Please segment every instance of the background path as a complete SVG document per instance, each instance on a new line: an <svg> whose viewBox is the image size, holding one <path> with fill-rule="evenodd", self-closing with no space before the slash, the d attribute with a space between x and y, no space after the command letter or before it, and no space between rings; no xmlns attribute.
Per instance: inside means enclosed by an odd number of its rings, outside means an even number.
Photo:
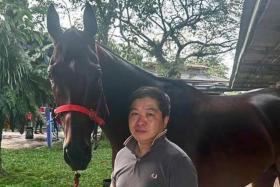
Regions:
<svg viewBox="0 0 280 187"><path fill-rule="evenodd" d="M3 137L1 147L5 149L14 149L31 148L35 148L45 146L47 146L47 134L45 131L44 134L34 134L34 138L32 139L26 139L25 137L25 133L21 134L18 132L3 131ZM53 140L53 142L62 141L64 136L62 131L60 131L59 134L59 140Z"/></svg>

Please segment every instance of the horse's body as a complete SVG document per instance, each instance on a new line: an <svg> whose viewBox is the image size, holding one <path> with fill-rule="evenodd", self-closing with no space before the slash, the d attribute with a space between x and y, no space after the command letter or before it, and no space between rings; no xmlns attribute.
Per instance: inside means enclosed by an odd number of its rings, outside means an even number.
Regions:
<svg viewBox="0 0 280 187"><path fill-rule="evenodd" d="M255 182L254 186L265 187L272 187L275 179L278 175L280 144L280 89L265 89L237 96L208 96L179 80L173 80L157 77L125 61L104 47L97 43L92 46L83 39L83 34L87 31L94 31L85 25L85 31L81 31L71 28L64 34L56 35L57 31L48 25L49 32L55 40L55 51L54 60L50 66L52 77L54 94L58 105L71 104L84 105L90 108L96 108L99 98L97 92L101 92L104 97L101 101L102 105L98 111L100 115L105 117L106 124L102 128L111 143L113 152L112 161L116 154L123 146L123 142L129 135L127 118L128 114L128 98L134 90L142 86L156 86L167 92L171 99L171 113L167 136L172 141L184 149L194 162L198 172L199 187L241 187L251 182ZM65 160L74 170L85 169L91 157L89 142L92 122L83 114L71 112L65 112L62 121L65 127L65 139L64 146ZM102 79L102 90L97 84L97 79L89 77L94 75L96 71L91 74L86 73L88 66L85 61L79 61L80 57L75 56L74 52L87 55L85 59L93 60L95 64L99 66L102 71L102 75L95 75ZM109 109L110 114L105 116L105 107ZM92 54L89 55L85 53L93 53L97 58L90 58ZM91 84L85 82L91 79ZM86 16L91 12L84 12ZM71 81L77 79L78 83ZM74 57L68 58L70 54L67 51ZM85 11L91 10L87 7ZM96 84L92 87L88 85ZM88 51L79 51L83 49ZM90 95L92 92L92 100Z"/></svg>
<svg viewBox="0 0 280 187"><path fill-rule="evenodd" d="M109 138L113 148L114 158L116 152L122 148L124 139L129 135L128 130L127 118L128 112L128 99L133 90L143 85L155 86L159 87L167 92L171 99L172 107L170 121L168 125L168 138L177 144L189 154L197 167L199 179L199 186L215 187L234 186L243 186L252 181L259 175L276 163L276 159L280 150L280 97L279 99L280 91L271 89L261 90L238 96L208 96L203 94L191 87L181 81L172 80L156 77L143 71L136 67L125 62L100 46L99 45L97 53L101 60L100 64L103 71L103 79L104 91L108 104L110 115L103 129Z"/></svg>

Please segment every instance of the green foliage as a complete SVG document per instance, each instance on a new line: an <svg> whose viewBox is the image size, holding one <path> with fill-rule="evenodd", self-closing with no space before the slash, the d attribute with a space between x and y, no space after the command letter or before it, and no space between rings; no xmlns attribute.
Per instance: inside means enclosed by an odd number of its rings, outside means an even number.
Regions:
<svg viewBox="0 0 280 187"><path fill-rule="evenodd" d="M23 85L25 86L20 86L13 88L6 86L0 91L0 118L1 118L3 122L5 119L9 119L15 123L11 123L12 127L16 127L22 129L25 124L25 114L29 111L36 113L35 112L37 111L38 107L35 101L36 101L36 96L34 91L32 91L32 87L29 86L31 85Z"/></svg>
<svg viewBox="0 0 280 187"><path fill-rule="evenodd" d="M131 63L137 65L141 67L144 67L144 65L142 61L143 59L143 57L139 51L132 47L122 43L118 44L113 42L109 42L109 46L113 51L115 53L119 55L123 58L130 62Z"/></svg>
<svg viewBox="0 0 280 187"><path fill-rule="evenodd" d="M4 85L6 84L12 87L14 87L21 82L22 78L28 74L30 72L31 68L30 62L28 57L24 50L21 46L22 41L18 39L17 35L15 35L14 30L17 28L12 28L12 25L9 25L6 20L5 22L0 22L0 38L3 40L0 40L0 48L4 50L0 50L0 73L1 71L0 78L0 85Z"/></svg>
<svg viewBox="0 0 280 187"><path fill-rule="evenodd" d="M2 97L0 101L0 108L2 109L1 112L3 113L7 113L12 108L16 105L16 95L10 87L3 87L1 90L1 97ZM8 109L8 111L5 111L5 109Z"/></svg>
<svg viewBox="0 0 280 187"><path fill-rule="evenodd" d="M14 0L0 0L0 49L1 47L0 56L0 122L8 118L16 123L11 125L19 124L24 125L24 115L29 111L33 112L37 110L39 105L51 99L50 86L47 79L47 64L42 64L44 58L48 58L46 54L50 47L48 39L46 37L36 30L41 28L41 22L35 22L39 19L33 15L39 15L36 9L30 8L28 1L24 0L20 1Z"/></svg>
<svg viewBox="0 0 280 187"><path fill-rule="evenodd" d="M3 160L8 175L0 178L0 186L27 187L31 186L34 187L50 187L54 186L65 187L73 186L73 178L74 174L64 161L63 158L62 145L60 142L50 149L46 147L37 149L8 150L2 150ZM110 177L112 171L111 166L111 149L107 140L102 140L100 145L96 151L93 151L93 158L87 170L81 172L80 182L80 186L89 187L102 187L102 180Z"/></svg>

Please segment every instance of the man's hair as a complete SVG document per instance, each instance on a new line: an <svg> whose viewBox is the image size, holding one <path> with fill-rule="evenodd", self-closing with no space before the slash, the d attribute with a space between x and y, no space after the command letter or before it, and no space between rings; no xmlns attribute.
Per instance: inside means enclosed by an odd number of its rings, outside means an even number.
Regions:
<svg viewBox="0 0 280 187"><path fill-rule="evenodd" d="M132 94L129 101L129 105L131 106L133 102L137 99L139 99L148 97L156 100L163 117L171 115L170 114L170 107L171 109L170 103L170 99L168 95L163 91L158 88L154 87L140 87L132 93Z"/></svg>

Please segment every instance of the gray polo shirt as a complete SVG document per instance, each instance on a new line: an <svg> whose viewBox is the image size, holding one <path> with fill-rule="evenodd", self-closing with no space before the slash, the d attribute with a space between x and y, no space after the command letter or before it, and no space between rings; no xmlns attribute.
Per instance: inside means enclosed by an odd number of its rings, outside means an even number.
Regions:
<svg viewBox="0 0 280 187"><path fill-rule="evenodd" d="M119 151L116 157L115 161L114 170L112 174L112 182L118 187L198 187L196 170L192 162L185 152L175 144L168 140L165 136L165 131L158 136L154 141L150 151L140 158L136 156L135 151L137 144L136 140L131 136L124 143L125 147Z"/></svg>

